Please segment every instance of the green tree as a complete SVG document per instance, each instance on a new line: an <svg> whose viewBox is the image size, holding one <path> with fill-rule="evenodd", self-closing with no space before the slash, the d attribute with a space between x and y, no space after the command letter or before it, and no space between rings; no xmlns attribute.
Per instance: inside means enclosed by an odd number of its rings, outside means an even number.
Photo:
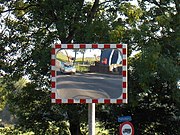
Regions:
<svg viewBox="0 0 180 135"><path fill-rule="evenodd" d="M4 108L7 101L6 98L7 94L5 88L5 87L2 82L2 78L0 78L0 85L1 83L0 88L0 102L1 102L0 106L0 110L1 112Z"/></svg>
<svg viewBox="0 0 180 135"><path fill-rule="evenodd" d="M179 5L176 0L169 1L159 1L161 2L153 1L139 1L139 7L133 6L131 4L127 3L120 5L121 12L125 17L125 19L118 19L114 24L114 30L111 31L111 41L127 43L129 49L130 55L132 51L139 51L139 53L132 57L129 57L129 74L128 78L129 90L129 104L121 106L115 105L106 108L111 111L106 112L102 111L99 116L104 123L106 123L107 128L113 129L118 123L115 124L110 121L117 120L118 115L131 115L132 117L135 128L135 134L148 134L157 134L161 135L166 134L168 135L173 134L177 135L180 133L178 126L180 124L179 115L180 117L179 96L180 93L176 85L180 75L179 55L180 43L179 35L180 33L180 23ZM110 115L112 119L103 119L105 118L109 118L108 115ZM117 128L113 131L118 133Z"/></svg>
<svg viewBox="0 0 180 135"><path fill-rule="evenodd" d="M11 107L12 112L16 114L18 118L18 122L17 125L26 130L31 130L39 134L44 134L50 125L49 123L58 122L65 120L69 120L70 126L70 131L72 135L81 134L80 129L81 120L86 118L81 118L87 110L86 105L51 105L49 97L50 81L50 54L51 46L55 41L59 40L63 43L69 43L73 40L77 43L91 43L108 41L108 29L110 29L108 24L110 19L108 17L114 15L104 12L110 9L114 9L113 4L117 1L109 1L100 3L100 1L96 0L92 3L79 0L68 0L70 1L62 0L30 0L26 1L22 0L6 1L0 1L0 41L1 46L0 61L2 62L1 71L5 72L5 76L4 76L9 94L8 100ZM14 83L24 76L25 74L31 80L24 88L15 90ZM56 108L60 111L58 113L51 108ZM106 31L105 37L101 37L105 32ZM111 5L113 8L107 6ZM108 16L106 20L105 16Z"/></svg>
<svg viewBox="0 0 180 135"><path fill-rule="evenodd" d="M57 40L61 40L61 43L69 43L73 40L76 43L103 43L108 42L115 43L120 42L128 44L128 57L134 51L140 51L137 55L129 59L129 105L107 105L102 109L103 105L97 106L98 119L104 123L105 127L112 130L111 133L118 133L118 123L115 123L118 115L132 115L136 134L177 134L180 132L178 127L179 123L179 112L180 94L177 90L176 85L179 74L179 21L179 4L178 0L158 1L154 0L150 1L139 1L139 7L132 5L125 0L119 1L115 0L102 2L96 0L92 3L79 0L73 0L69 1L65 0L31 0L25 1L21 0L7 1L5 0L0 2L0 45L1 52L0 53L1 71L5 72L3 78L6 82L6 89L9 93L8 99L13 111L19 119L18 124L22 129L34 131L37 134L45 134L52 123L58 129L57 133L62 134L62 127L68 128L62 121L69 121L70 125L69 129L72 135L81 134L80 127L80 123L87 121L87 105L52 105L49 98L50 80L50 55L51 45ZM23 75L27 75L31 81L26 86L21 89L15 89L14 85Z"/></svg>
<svg viewBox="0 0 180 135"><path fill-rule="evenodd" d="M84 65L84 60L86 49L80 49L79 52L82 53L83 57L82 55L82 62Z"/></svg>

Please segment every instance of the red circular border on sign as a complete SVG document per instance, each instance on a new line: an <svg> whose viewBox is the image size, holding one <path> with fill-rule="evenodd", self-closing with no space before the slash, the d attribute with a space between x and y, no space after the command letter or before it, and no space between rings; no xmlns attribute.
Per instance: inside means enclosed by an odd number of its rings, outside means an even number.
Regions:
<svg viewBox="0 0 180 135"><path fill-rule="evenodd" d="M126 124L130 125L132 129L132 134L130 135L134 135L134 127L132 123L127 121L128 122L122 122L124 123L120 124L119 129L119 134L122 135L124 135L120 132L122 131L122 127Z"/></svg>

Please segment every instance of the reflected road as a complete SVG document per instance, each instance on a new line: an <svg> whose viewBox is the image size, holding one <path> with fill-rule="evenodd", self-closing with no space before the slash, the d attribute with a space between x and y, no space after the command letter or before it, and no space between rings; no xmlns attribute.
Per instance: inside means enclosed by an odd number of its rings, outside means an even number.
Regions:
<svg viewBox="0 0 180 135"><path fill-rule="evenodd" d="M105 74L93 73L77 73L74 75L57 75L57 81L56 85L57 91L59 98L72 99L81 99L90 98L94 99L103 98L108 98L115 99L120 97L122 93L122 76L118 75Z"/></svg>

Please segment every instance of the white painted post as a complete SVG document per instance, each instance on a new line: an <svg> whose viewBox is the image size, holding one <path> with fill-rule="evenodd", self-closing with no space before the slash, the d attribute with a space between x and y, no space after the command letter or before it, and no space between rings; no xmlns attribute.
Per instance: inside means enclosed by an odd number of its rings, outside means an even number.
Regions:
<svg viewBox="0 0 180 135"><path fill-rule="evenodd" d="M89 103L88 106L88 124L89 126L88 125L89 131L89 135L95 135L95 103Z"/></svg>

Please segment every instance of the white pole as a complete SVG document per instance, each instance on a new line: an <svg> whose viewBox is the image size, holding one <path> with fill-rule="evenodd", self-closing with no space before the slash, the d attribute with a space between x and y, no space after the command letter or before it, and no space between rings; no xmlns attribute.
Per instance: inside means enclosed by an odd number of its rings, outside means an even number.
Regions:
<svg viewBox="0 0 180 135"><path fill-rule="evenodd" d="M88 119L89 131L89 135L95 135L95 103L89 103L88 106Z"/></svg>

